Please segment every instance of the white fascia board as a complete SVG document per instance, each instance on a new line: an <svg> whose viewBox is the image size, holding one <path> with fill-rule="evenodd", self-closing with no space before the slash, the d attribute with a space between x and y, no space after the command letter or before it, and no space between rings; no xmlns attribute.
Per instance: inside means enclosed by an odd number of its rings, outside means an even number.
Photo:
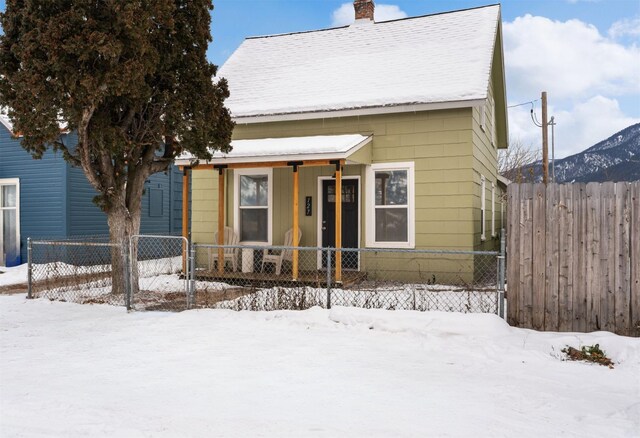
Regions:
<svg viewBox="0 0 640 438"><path fill-rule="evenodd" d="M346 159L373 140L371 135L362 141L353 146L348 151L335 153L303 154L275 155L253 156L231 157L223 157L205 161L202 161L198 164L225 164L248 163L261 163L279 161L295 161L318 160L325 160ZM175 165L180 166L192 166L196 160L192 158L175 159Z"/></svg>
<svg viewBox="0 0 640 438"><path fill-rule="evenodd" d="M4 117L0 116L0 124L6 128L11 134L13 134L13 130L11 125Z"/></svg>
<svg viewBox="0 0 640 438"><path fill-rule="evenodd" d="M509 185L512 181L502 175L498 174L497 177L497 181L505 186Z"/></svg>
<svg viewBox="0 0 640 438"><path fill-rule="evenodd" d="M483 105L487 98L469 100L418 104L411 104L392 106L372 107L355 109L337 110L333 110L310 112L268 115L248 116L232 117L233 121L238 124L267 123L272 122L289 121L319 119L372 115L438 110L475 107Z"/></svg>

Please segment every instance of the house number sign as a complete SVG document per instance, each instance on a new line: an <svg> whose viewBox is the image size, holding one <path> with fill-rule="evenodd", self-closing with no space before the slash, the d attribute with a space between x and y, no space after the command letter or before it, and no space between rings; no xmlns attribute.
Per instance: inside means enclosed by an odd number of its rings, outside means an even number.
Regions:
<svg viewBox="0 0 640 438"><path fill-rule="evenodd" d="M312 198L311 196L307 196L305 199L305 216L312 216Z"/></svg>

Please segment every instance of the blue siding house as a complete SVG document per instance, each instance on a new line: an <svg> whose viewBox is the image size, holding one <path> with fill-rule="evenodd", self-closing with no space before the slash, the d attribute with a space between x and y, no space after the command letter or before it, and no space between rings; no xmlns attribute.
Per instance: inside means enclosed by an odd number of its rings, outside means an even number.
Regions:
<svg viewBox="0 0 640 438"><path fill-rule="evenodd" d="M78 236L109 235L106 216L92 201L96 193L84 176L82 169L71 166L63 159L62 154L47 151L41 160L35 160L19 145L19 140L12 136L10 124L0 114L0 266L13 266L26 261L26 237L51 239ZM182 173L173 165L167 172L153 175L146 181L142 209L141 232L145 234L180 234L182 217ZM65 144L73 144L77 141L75 134L65 134Z"/></svg>

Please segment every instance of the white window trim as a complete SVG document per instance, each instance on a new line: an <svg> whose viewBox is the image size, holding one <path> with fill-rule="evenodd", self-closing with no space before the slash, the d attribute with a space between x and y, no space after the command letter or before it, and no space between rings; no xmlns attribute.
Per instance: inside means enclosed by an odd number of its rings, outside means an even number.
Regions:
<svg viewBox="0 0 640 438"><path fill-rule="evenodd" d="M20 183L19 178L8 178L4 179L0 179L0 186L5 185L16 185L16 207L0 207L0 212L5 210L16 209L16 240L18 247L19 254L21 250L21 235L20 230L21 226L20 217ZM0 233L4 232L3 231L3 215L0 214ZM0 254L0 266L4 266L5 262L3 259L3 254ZM2 246L0 246L0 251L2 251ZM2 238L0 234L0 241Z"/></svg>
<svg viewBox="0 0 640 438"><path fill-rule="evenodd" d="M481 175L481 241L486 241L486 180L484 176L485 175Z"/></svg>
<svg viewBox="0 0 640 438"><path fill-rule="evenodd" d="M365 183L366 187L366 246L374 248L415 248L415 166L414 162L395 162L391 163L380 163L367 166ZM375 171L385 171L402 170L407 170L407 199L408 219L408 242L377 242L375 239Z"/></svg>
<svg viewBox="0 0 640 438"><path fill-rule="evenodd" d="M493 99L491 103L492 117L492 129L491 127L492 133L492 144L495 148L497 144L496 138L497 136L496 115L495 101L493 101Z"/></svg>
<svg viewBox="0 0 640 438"><path fill-rule="evenodd" d="M495 221L495 212L496 208L495 197L495 184L493 181L491 184L492 193L491 194L491 225L492 229L491 236L494 237L496 236Z"/></svg>
<svg viewBox="0 0 640 438"><path fill-rule="evenodd" d="M268 181L268 238L267 242L253 241L240 241L239 243L248 245L267 246L272 245L273 203L273 168L249 168L247 169L234 169L234 200L233 204L234 212L234 230L240 238L241 235L240 230L240 198L239 194L240 188L240 176L249 175L268 175Z"/></svg>

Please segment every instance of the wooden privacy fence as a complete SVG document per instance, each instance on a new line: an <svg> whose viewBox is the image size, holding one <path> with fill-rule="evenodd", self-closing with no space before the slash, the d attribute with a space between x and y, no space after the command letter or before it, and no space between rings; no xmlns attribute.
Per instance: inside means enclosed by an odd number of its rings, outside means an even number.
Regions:
<svg viewBox="0 0 640 438"><path fill-rule="evenodd" d="M586 332L604 330L630 336L640 336L640 181L632 183L545 184L512 184L508 186L507 263L507 319L510 325L539 330Z"/></svg>

